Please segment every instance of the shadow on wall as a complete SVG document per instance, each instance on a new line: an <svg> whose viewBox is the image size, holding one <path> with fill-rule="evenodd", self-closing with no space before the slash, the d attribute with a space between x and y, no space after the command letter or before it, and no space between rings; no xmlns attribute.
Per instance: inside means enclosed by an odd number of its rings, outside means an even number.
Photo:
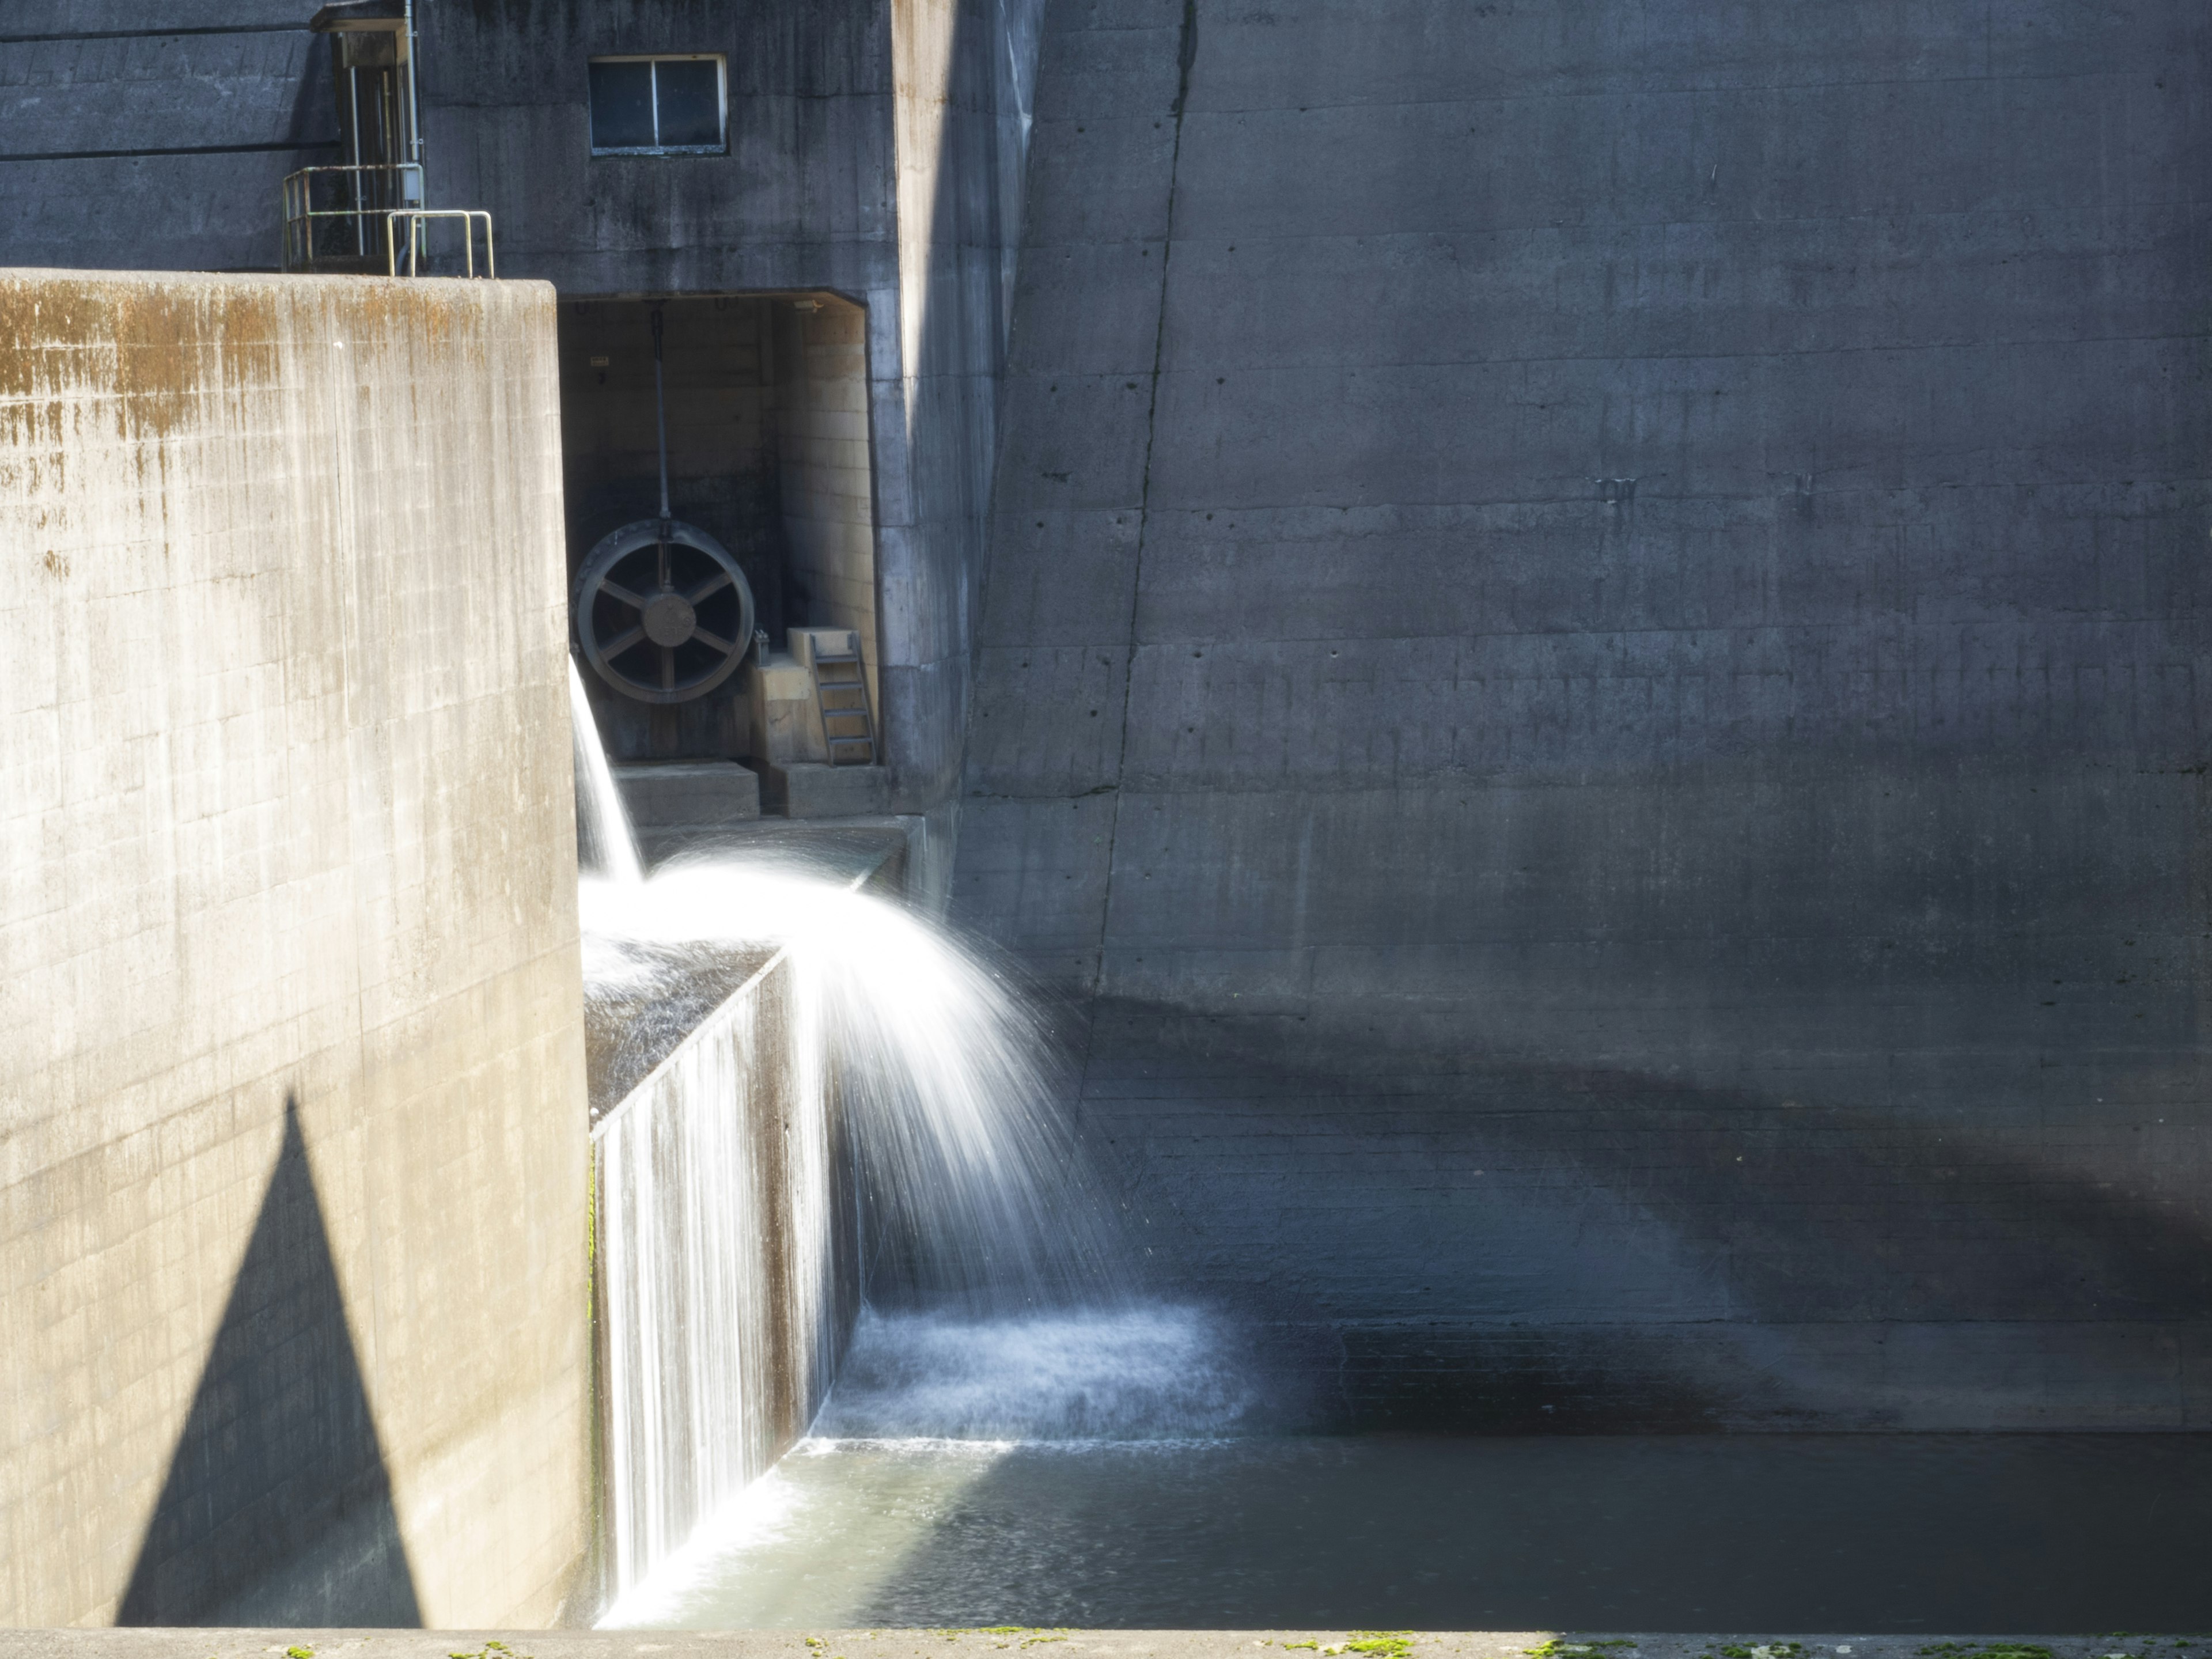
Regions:
<svg viewBox="0 0 2212 1659"><path fill-rule="evenodd" d="M118 1615L120 1625L295 1623L413 1627L422 1620L391 1496L386 1468L361 1374L294 1099L287 1097L283 1141L258 1214Z"/></svg>

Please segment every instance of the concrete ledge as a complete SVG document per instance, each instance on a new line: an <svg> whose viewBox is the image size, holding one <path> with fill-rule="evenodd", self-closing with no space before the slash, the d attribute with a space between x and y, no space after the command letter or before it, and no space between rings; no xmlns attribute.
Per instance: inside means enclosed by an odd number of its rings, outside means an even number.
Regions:
<svg viewBox="0 0 2212 1659"><path fill-rule="evenodd" d="M764 765L762 772L763 800L791 818L851 817L888 812L890 797L887 771L879 766L835 766L817 763L797 763L784 766Z"/></svg>
<svg viewBox="0 0 2212 1659"><path fill-rule="evenodd" d="M729 760L624 763L610 768L638 832L658 834L717 829L729 823L758 818L761 809L761 787L759 776L744 766Z"/></svg>

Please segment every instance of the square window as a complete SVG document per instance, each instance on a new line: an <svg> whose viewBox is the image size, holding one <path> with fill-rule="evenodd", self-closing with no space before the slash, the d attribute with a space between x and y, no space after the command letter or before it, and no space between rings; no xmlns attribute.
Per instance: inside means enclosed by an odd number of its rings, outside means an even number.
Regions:
<svg viewBox="0 0 2212 1659"><path fill-rule="evenodd" d="M725 60L719 56L695 55L593 59L589 63L591 144L594 155L691 155L726 153Z"/></svg>

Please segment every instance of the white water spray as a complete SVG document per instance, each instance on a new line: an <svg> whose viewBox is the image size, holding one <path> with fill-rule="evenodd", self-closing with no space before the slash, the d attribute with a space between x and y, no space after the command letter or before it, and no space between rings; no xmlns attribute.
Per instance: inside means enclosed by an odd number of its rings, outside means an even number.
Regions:
<svg viewBox="0 0 2212 1659"><path fill-rule="evenodd" d="M859 1167L866 1225L866 1292L872 1304L955 1305L975 1315L1123 1299L1128 1289L1113 1225L1075 1141L1051 1107L1058 1093L1044 1032L1000 976L955 940L895 902L852 889L805 866L758 860L678 863L635 890L611 882L586 882L581 896L586 933L670 954L732 939L773 945L792 959L817 1006Z"/></svg>
<svg viewBox="0 0 2212 1659"><path fill-rule="evenodd" d="M569 688L576 775L579 828L592 857L607 878L633 888L644 879L639 850L596 726L580 671L573 657L568 661Z"/></svg>
<svg viewBox="0 0 2212 1659"><path fill-rule="evenodd" d="M856 1279L868 1308L823 1426L842 1436L1073 1437L1226 1432L1248 1403L1200 1314L1139 1304L1116 1218L1054 1103L1066 1094L1042 1024L1000 969L906 909L821 869L762 854L676 862L645 878L580 686L575 690L580 787L604 875L580 884L588 1000L639 1030L696 1019L696 986L736 963L746 988L671 1052L597 1125L607 1375L611 1589L628 1597L763 1472L823 1400L851 1306L839 1301Z"/></svg>

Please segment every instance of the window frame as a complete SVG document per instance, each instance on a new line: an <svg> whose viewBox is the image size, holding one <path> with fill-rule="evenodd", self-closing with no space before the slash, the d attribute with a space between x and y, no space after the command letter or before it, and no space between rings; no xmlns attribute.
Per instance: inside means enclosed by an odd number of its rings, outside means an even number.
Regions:
<svg viewBox="0 0 2212 1659"><path fill-rule="evenodd" d="M642 53L593 54L587 60L586 114L590 155L593 157L641 156L651 157L722 155L729 154L729 106L727 55L720 52L658 52ZM644 64L651 70L649 104L655 138L659 137L659 115L657 65L662 63L694 63L710 62L715 65L720 143L712 145L604 146L597 143L595 113L588 87L589 67L604 64Z"/></svg>

